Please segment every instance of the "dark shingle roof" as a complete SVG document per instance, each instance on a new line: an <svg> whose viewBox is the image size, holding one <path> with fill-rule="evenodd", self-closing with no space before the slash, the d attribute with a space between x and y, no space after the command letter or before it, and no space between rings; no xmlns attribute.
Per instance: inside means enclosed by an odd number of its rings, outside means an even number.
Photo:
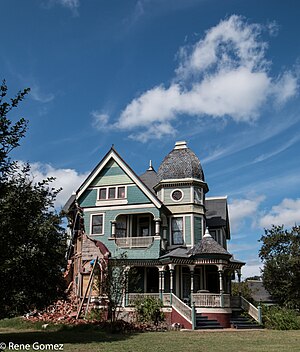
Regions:
<svg viewBox="0 0 300 352"><path fill-rule="evenodd" d="M261 301L265 303L272 302L274 302L274 300L270 294L265 288L262 281L256 280L247 280L246 282L248 286L251 291L251 295L254 300L258 302Z"/></svg>
<svg viewBox="0 0 300 352"><path fill-rule="evenodd" d="M62 211L67 213L68 212L71 205L72 205L76 198L76 194L72 194L65 204L62 209Z"/></svg>
<svg viewBox="0 0 300 352"><path fill-rule="evenodd" d="M156 171L152 168L154 167L149 167L149 168L145 173L140 176L140 178L145 185L154 193L155 193L154 189L152 188L158 183L158 179Z"/></svg>
<svg viewBox="0 0 300 352"><path fill-rule="evenodd" d="M206 212L206 217L207 221L210 226L224 226L226 225L227 217L227 199L224 197L220 198L206 198L205 202Z"/></svg>
<svg viewBox="0 0 300 352"><path fill-rule="evenodd" d="M191 256L187 254L187 248L182 247L178 247L180 248L177 248L160 257L160 259L165 258L173 257L178 258L188 258Z"/></svg>
<svg viewBox="0 0 300 352"><path fill-rule="evenodd" d="M208 234L206 234L201 240L200 242L199 242L187 252L188 255L199 256L197 255L208 254L217 254L226 255L231 257L231 254L223 247L218 243Z"/></svg>
<svg viewBox="0 0 300 352"><path fill-rule="evenodd" d="M193 151L186 147L186 142L177 142L174 149L165 157L158 170L157 174L159 181L169 179L176 179L193 178L198 179L204 182L204 174L201 166L200 161Z"/></svg>
<svg viewBox="0 0 300 352"><path fill-rule="evenodd" d="M226 234L226 238L230 240L230 232L229 219L227 201L227 197L220 197L216 198L206 198L205 202L206 214L205 212L206 217L207 225L210 228L218 228L222 227L225 228Z"/></svg>

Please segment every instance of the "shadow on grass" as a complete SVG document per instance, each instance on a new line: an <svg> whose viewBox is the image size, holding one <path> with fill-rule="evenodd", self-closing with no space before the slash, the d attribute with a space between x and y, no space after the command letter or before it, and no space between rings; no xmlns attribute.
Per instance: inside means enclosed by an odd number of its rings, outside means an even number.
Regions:
<svg viewBox="0 0 300 352"><path fill-rule="evenodd" d="M51 330L47 331L22 331L4 332L0 333L0 342L8 343L11 342L15 344L29 344L31 345L35 342L46 344L73 344L80 343L80 344L96 342L109 342L120 341L132 338L133 336L142 333L140 332L123 332L113 333L96 327L84 326L78 326L66 327L64 326L55 331Z"/></svg>

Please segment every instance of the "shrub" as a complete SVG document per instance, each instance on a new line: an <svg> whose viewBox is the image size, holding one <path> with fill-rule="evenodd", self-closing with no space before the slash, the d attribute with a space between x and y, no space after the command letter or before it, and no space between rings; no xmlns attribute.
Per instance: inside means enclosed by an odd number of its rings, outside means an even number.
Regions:
<svg viewBox="0 0 300 352"><path fill-rule="evenodd" d="M296 311L290 309L284 308L277 306L272 306L266 307L266 305L263 309L263 321L266 328L280 330L295 330L300 329L300 322L299 317Z"/></svg>
<svg viewBox="0 0 300 352"><path fill-rule="evenodd" d="M157 299L153 297L146 297L148 298L137 299L135 302L135 312L136 310L137 319L139 322L150 323L154 323L156 326L160 322L164 320L164 313L160 309L164 306L163 305L160 299Z"/></svg>
<svg viewBox="0 0 300 352"><path fill-rule="evenodd" d="M87 317L88 320L92 320L103 321L101 320L105 319L105 311L103 309L99 308L92 308L88 314Z"/></svg>

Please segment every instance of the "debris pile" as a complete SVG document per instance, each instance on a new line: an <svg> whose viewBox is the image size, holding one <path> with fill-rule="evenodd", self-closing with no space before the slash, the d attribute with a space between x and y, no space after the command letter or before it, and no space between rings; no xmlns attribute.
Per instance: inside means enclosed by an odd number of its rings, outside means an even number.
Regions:
<svg viewBox="0 0 300 352"><path fill-rule="evenodd" d="M76 320L76 316L78 307L76 296L72 294L70 294L67 300L59 300L45 309L41 311L35 310L25 315L25 318L33 322L41 321L44 322L50 322L56 324L64 323L71 324L81 324L87 322L81 318Z"/></svg>

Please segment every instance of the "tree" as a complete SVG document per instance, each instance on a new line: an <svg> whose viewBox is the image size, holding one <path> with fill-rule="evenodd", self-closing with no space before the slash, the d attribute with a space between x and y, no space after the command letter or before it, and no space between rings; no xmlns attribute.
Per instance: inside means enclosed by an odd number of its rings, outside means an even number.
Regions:
<svg viewBox="0 0 300 352"><path fill-rule="evenodd" d="M34 183L30 175L30 168L29 164L21 165L10 159L9 153L19 145L20 140L26 132L27 123L24 119L20 119L14 125L7 115L24 97L28 90L18 93L17 98L11 99L11 103L3 102L7 89L5 81L0 88L0 177L0 191L0 280L1 284L0 297L0 318L21 314L35 308L43 308L64 294L64 284L62 269L65 265L65 257L66 241L64 231L61 226L61 217L55 212L54 203L57 193L50 185L52 179L50 178L38 183Z"/></svg>
<svg viewBox="0 0 300 352"><path fill-rule="evenodd" d="M99 293L107 299L108 317L113 324L118 318L118 309L122 304L122 303L127 285L127 269L125 262L126 256L123 252L119 257L113 259L103 260L102 261L101 269L98 268L96 272L97 279L96 282L96 287Z"/></svg>
<svg viewBox="0 0 300 352"><path fill-rule="evenodd" d="M273 225L271 229L265 229L265 233L261 238L262 246L259 252L259 255L264 264L262 278L265 287L279 304L285 307L299 309L300 307L300 236L300 226L294 226L291 230L287 230L282 226L275 226Z"/></svg>
<svg viewBox="0 0 300 352"><path fill-rule="evenodd" d="M9 157L9 153L15 148L19 146L19 142L21 138L23 138L26 132L28 122L23 117L13 124L11 120L7 116L12 109L16 108L30 90L29 88L24 89L23 91L19 91L15 97L15 98L10 99L10 103L5 99L7 94L7 86L5 80L0 87L0 187L4 183L8 176L12 171L14 164Z"/></svg>

